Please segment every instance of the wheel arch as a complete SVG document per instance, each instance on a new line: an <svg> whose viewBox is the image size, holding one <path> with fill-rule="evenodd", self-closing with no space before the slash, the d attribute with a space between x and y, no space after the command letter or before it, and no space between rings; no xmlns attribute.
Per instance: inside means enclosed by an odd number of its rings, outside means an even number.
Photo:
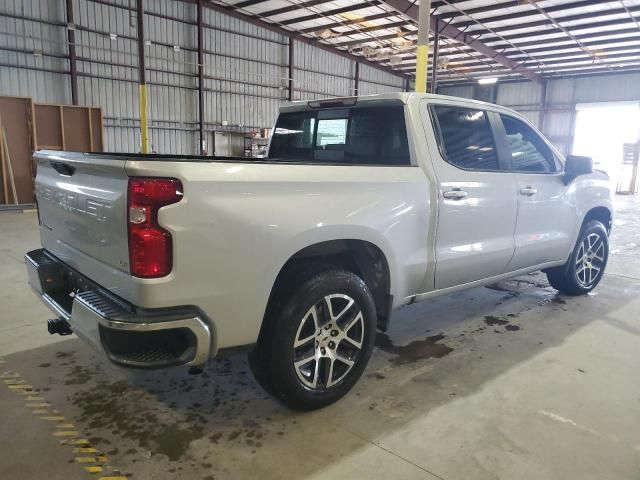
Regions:
<svg viewBox="0 0 640 480"><path fill-rule="evenodd" d="M612 221L612 211L608 208L604 206L596 206L587 211L584 217L582 224L584 226L588 222L592 220L596 220L602 223L607 231L607 233L611 233Z"/></svg>
<svg viewBox="0 0 640 480"><path fill-rule="evenodd" d="M393 301L391 293L391 274L389 262L382 249L370 241L359 239L334 239L319 242L306 246L290 256L280 269L273 284L269 297L266 310L267 314L281 295L289 288L296 284L296 279L301 276L315 273L309 268L314 268L320 271L332 268L338 268L348 270L362 278L372 294L375 304L379 328L386 329ZM266 322L262 323L261 334Z"/></svg>

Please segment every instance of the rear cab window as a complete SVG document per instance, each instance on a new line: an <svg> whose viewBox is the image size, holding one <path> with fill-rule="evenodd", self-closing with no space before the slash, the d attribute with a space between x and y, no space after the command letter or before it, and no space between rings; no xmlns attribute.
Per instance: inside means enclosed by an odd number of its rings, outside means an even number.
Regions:
<svg viewBox="0 0 640 480"><path fill-rule="evenodd" d="M271 141L269 157L272 161L361 165L411 165L403 105L389 105L387 106L357 106L346 108L333 108L317 109L299 112L284 112L279 115Z"/></svg>

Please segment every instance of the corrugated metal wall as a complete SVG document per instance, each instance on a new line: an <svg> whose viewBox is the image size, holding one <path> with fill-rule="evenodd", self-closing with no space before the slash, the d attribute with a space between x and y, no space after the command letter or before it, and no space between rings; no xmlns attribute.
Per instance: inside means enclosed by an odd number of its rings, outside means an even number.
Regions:
<svg viewBox="0 0 640 480"><path fill-rule="evenodd" d="M46 0L34 0L27 2L23 0L3 0L0 8L4 15L0 15L0 94L31 97L38 102L67 103L71 101L70 85L66 74L67 64L66 28L62 21L64 17L64 2L53 2ZM39 22L28 19L43 20Z"/></svg>
<svg viewBox="0 0 640 480"><path fill-rule="evenodd" d="M310 98L317 99L339 96L348 96L354 94L355 63L345 58L300 42L296 41L294 45L294 100Z"/></svg>
<svg viewBox="0 0 640 480"><path fill-rule="evenodd" d="M547 81L546 98L544 102L544 114L540 114L543 108L543 89L541 85L528 82L499 83L494 88L494 96L496 103L512 108L525 116L535 125L539 127L542 119L542 131L558 148L565 155L571 152L575 125L576 103L632 101L640 101L640 73L621 73L596 76L584 76L551 80ZM471 86L440 87L438 93L469 98L479 98L479 87Z"/></svg>
<svg viewBox="0 0 640 480"><path fill-rule="evenodd" d="M386 72L373 68L367 65L361 65L360 70L359 95L367 95L388 92L396 92L404 90L404 79Z"/></svg>
<svg viewBox="0 0 640 480"><path fill-rule="evenodd" d="M273 125L280 104L288 98L288 37L205 8L203 12L205 113L206 149L212 154L213 131L248 132ZM73 0L75 19L79 104L102 107L105 120L105 148L110 151L139 151L138 71L138 53L135 0ZM196 4L173 0L145 0L145 28L150 140L152 150L161 153L198 154L198 101ZM71 103L65 0L3 0L0 4L0 94L32 97L38 102ZM294 41L293 99L310 99L353 95L355 87L355 62L299 41ZM359 86L361 95L403 90L403 79L361 64Z"/></svg>

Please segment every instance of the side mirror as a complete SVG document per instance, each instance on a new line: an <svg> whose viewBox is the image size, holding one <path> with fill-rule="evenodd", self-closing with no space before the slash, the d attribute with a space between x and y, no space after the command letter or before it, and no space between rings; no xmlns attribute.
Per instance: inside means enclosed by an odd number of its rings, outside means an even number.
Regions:
<svg viewBox="0 0 640 480"><path fill-rule="evenodd" d="M564 183L567 185L580 175L586 175L593 172L593 158L585 156L569 155L566 158L564 172Z"/></svg>

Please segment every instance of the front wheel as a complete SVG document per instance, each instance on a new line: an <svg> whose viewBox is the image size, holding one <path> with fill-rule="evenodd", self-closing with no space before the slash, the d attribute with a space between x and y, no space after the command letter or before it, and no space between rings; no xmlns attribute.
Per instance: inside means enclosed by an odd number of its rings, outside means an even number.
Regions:
<svg viewBox="0 0 640 480"><path fill-rule="evenodd" d="M264 387L291 408L305 410L317 409L337 401L349 391L363 373L372 352L375 337L376 315L372 295L363 280L352 272L341 270L329 270L311 276L287 291L282 292L283 297L276 308L272 309L265 320L267 329L251 356L251 364L255 375Z"/></svg>
<svg viewBox="0 0 640 480"><path fill-rule="evenodd" d="M593 220L585 224L582 229L576 245L566 265L548 270L547 275L550 285L554 288L568 295L579 295L588 293L595 288L602 278L608 259L609 250L608 235L605 226L600 222Z"/></svg>

